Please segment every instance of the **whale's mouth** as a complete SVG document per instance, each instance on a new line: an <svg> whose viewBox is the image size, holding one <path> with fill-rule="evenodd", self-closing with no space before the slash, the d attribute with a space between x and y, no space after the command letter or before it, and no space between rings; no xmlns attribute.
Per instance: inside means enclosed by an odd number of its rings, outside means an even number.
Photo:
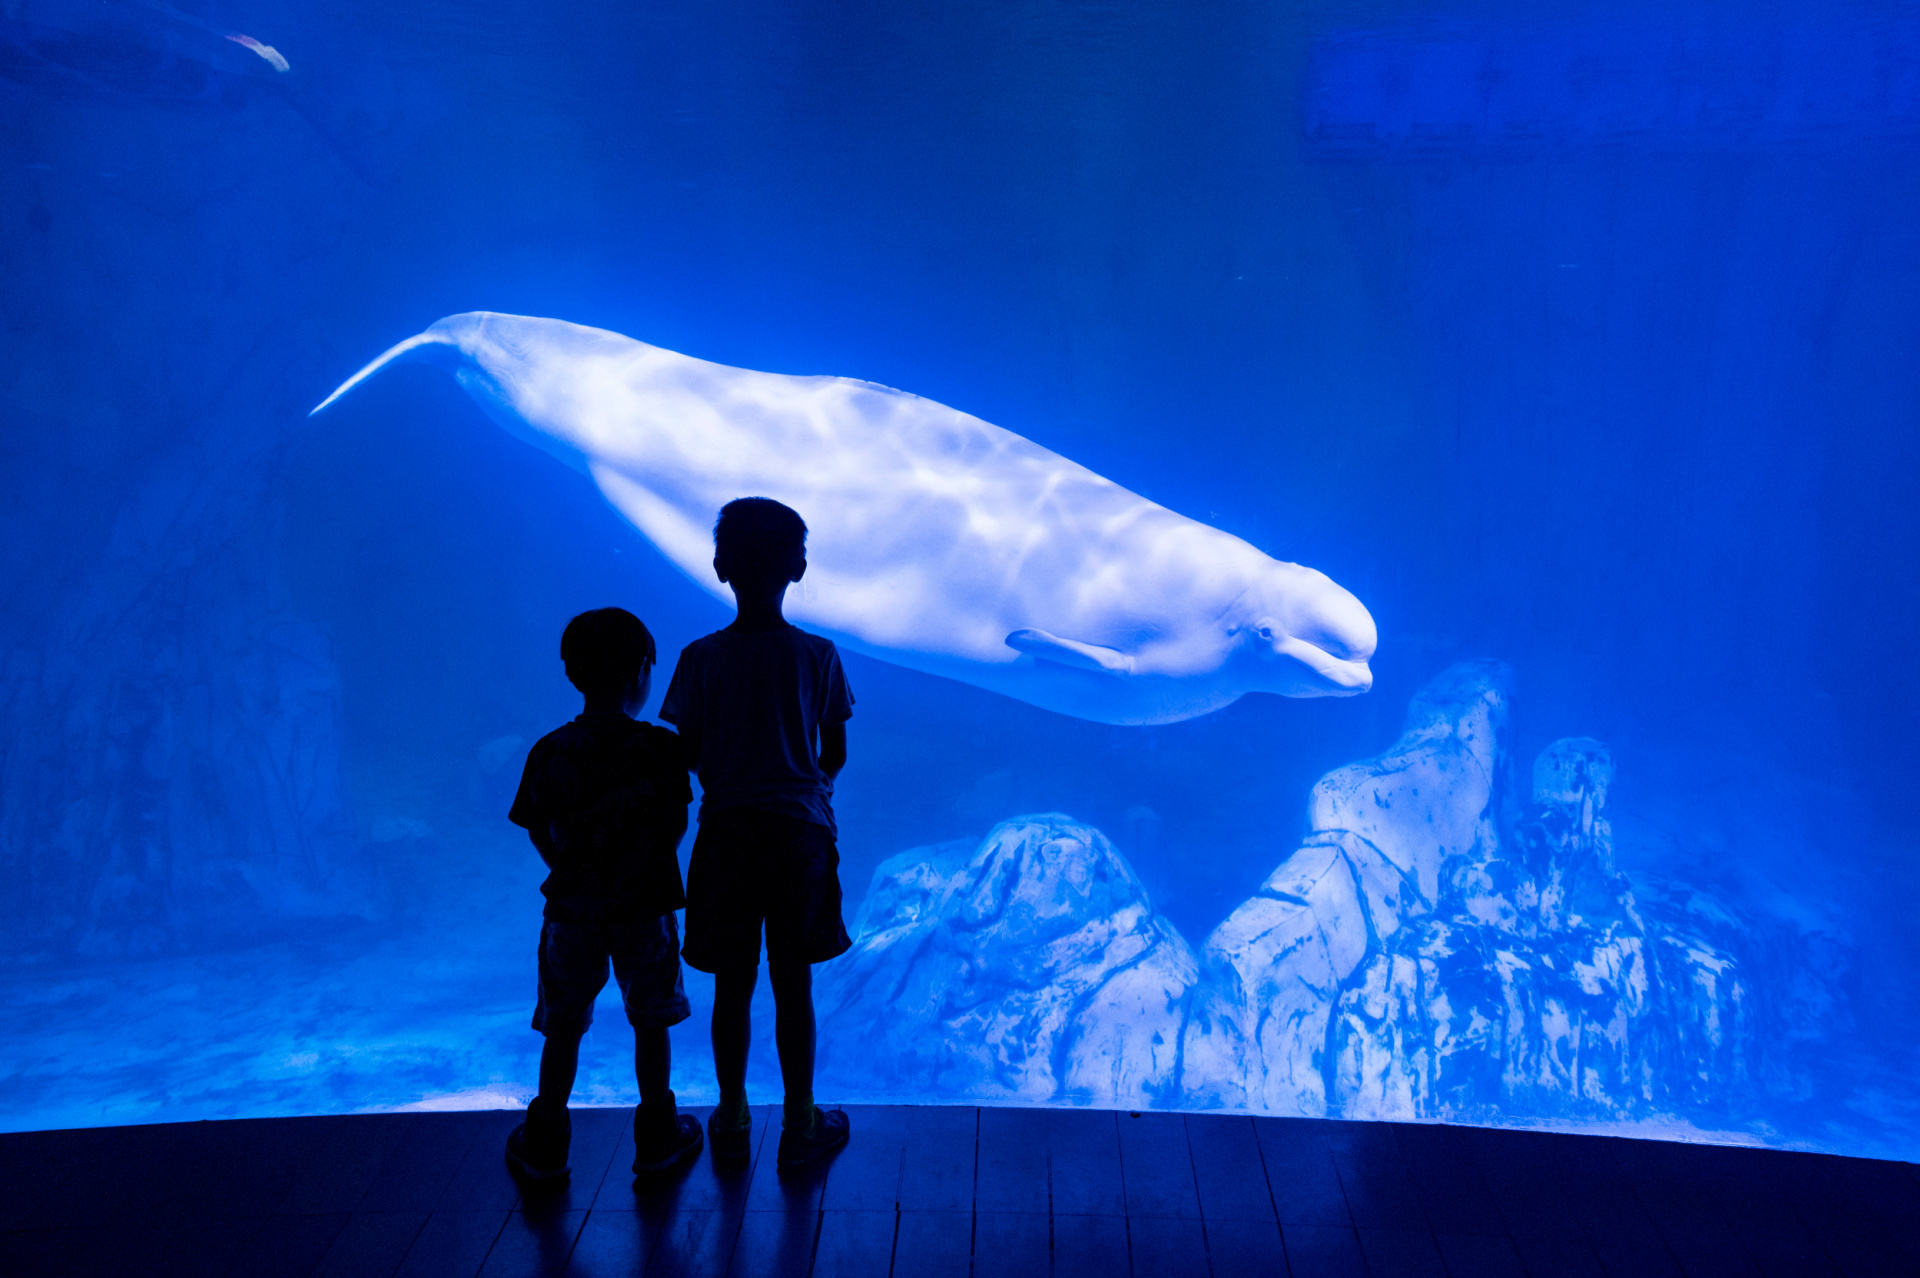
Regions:
<svg viewBox="0 0 1920 1278"><path fill-rule="evenodd" d="M1345 658L1298 637L1283 637L1273 644L1272 650L1282 661L1281 693L1290 697L1351 696L1367 692L1372 687L1373 677L1368 661Z"/></svg>

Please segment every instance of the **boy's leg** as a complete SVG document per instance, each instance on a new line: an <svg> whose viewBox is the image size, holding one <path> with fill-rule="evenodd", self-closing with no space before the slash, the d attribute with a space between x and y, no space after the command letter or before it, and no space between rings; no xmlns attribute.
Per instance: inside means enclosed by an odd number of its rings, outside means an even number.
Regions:
<svg viewBox="0 0 1920 1278"><path fill-rule="evenodd" d="M643 1107L671 1103L673 1094L670 1089L671 1051L668 1029L664 1026L635 1027L635 1075Z"/></svg>
<svg viewBox="0 0 1920 1278"><path fill-rule="evenodd" d="M565 1111L576 1078L581 1036L554 1029L546 1035L540 1059L538 1084L540 1104L551 1112Z"/></svg>
<svg viewBox="0 0 1920 1278"><path fill-rule="evenodd" d="M776 1033L785 1090L785 1112L776 1165L781 1172L798 1172L817 1164L845 1145L849 1135L848 1116L840 1109L822 1111L813 1100L816 1024L812 995L811 965L839 955L851 946L842 920L837 851L829 828L790 817L774 817L769 832L776 851L778 890L771 895L766 922L767 952L776 1005Z"/></svg>
<svg viewBox="0 0 1920 1278"><path fill-rule="evenodd" d="M816 1045L816 1020L811 991L811 964L789 961L777 963L769 960L769 971L776 1008L776 1041L784 1089L784 1126L805 1131L811 1126L813 1110L813 1085Z"/></svg>
<svg viewBox="0 0 1920 1278"><path fill-rule="evenodd" d="M740 1163L751 1157L751 1117L745 1090L745 1075L751 1039L751 1003L758 972L757 966L715 972L715 996L710 1028L720 1101L709 1116L708 1131L715 1160L727 1163Z"/></svg>
<svg viewBox="0 0 1920 1278"><path fill-rule="evenodd" d="M745 1077L751 1040L751 1001L757 981L758 966L715 972L715 993L710 1029L721 1106L729 1109L745 1103Z"/></svg>
<svg viewBox="0 0 1920 1278"><path fill-rule="evenodd" d="M670 914L624 921L610 928L612 966L621 990L625 1011L635 1034L634 1068L641 1099L632 1119L636 1153L632 1169L636 1176L668 1171L701 1147L700 1125L692 1116L678 1114L675 1095L670 1086L671 1051L669 1027L690 1015L682 981L677 928Z"/></svg>
<svg viewBox="0 0 1920 1278"><path fill-rule="evenodd" d="M635 1026L635 1071L641 1094L641 1104L635 1111L633 1123L635 1154L632 1170L637 1177L668 1171L698 1152L702 1144L701 1129L698 1119L678 1112L675 1094L670 1087L670 1040L666 1026Z"/></svg>
<svg viewBox="0 0 1920 1278"><path fill-rule="evenodd" d="M532 1027L543 1035L538 1094L528 1105L526 1120L508 1136L507 1163L518 1175L538 1181L556 1180L567 1175L571 1120L566 1106L576 1075L581 1040L591 1023L593 1002L607 980L608 958L604 930L592 924L549 919L543 922L538 955L538 993Z"/></svg>

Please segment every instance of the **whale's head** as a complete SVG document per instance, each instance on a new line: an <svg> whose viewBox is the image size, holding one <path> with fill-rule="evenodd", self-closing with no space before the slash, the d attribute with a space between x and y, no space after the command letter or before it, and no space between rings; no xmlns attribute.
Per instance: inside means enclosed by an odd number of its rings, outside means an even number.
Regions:
<svg viewBox="0 0 1920 1278"><path fill-rule="evenodd" d="M469 312L444 317L423 332L396 344L348 379L311 412L317 414L383 369L397 363L421 362L447 368L488 414L507 431L582 471L586 469L581 444L566 427L571 418L555 401L573 396L581 368L599 345L616 355L632 344L617 334L557 320L490 312Z"/></svg>
<svg viewBox="0 0 1920 1278"><path fill-rule="evenodd" d="M1377 631L1370 613L1354 595L1317 570L1271 560L1268 572L1244 594L1229 622L1242 645L1256 689L1292 697L1357 695L1370 689L1373 679L1368 663L1377 645Z"/></svg>

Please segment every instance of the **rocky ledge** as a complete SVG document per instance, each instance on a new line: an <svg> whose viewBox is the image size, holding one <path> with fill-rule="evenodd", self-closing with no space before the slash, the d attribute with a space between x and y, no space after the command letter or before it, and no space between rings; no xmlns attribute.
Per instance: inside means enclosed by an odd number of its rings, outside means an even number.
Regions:
<svg viewBox="0 0 1920 1278"><path fill-rule="evenodd" d="M1617 872L1606 807L1614 766L1606 745L1584 738L1555 741L1533 763L1529 799L1515 803L1504 748L1511 675L1499 662L1471 661L1450 668L1413 698L1405 732L1384 754L1330 772L1312 789L1308 834L1256 892L1215 928L1198 954L1153 907L1145 886L1103 833L1056 813L1004 821L982 841L908 851L881 865L854 924L855 949L819 973L823 1086L846 1095L1205 1109L1376 1118L1637 1120L1670 1117L1723 1125L1783 1078L1774 1056L1807 1013L1782 992L1808 983L1790 939L1701 892Z"/></svg>

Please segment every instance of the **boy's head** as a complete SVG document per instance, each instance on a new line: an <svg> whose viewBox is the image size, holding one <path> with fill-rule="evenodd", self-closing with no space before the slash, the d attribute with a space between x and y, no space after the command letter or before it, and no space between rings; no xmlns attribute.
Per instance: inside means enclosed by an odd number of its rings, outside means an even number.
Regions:
<svg viewBox="0 0 1920 1278"><path fill-rule="evenodd" d="M657 655L654 640L647 628L635 615L622 608L608 607L581 613L567 624L561 638L561 655L569 681L585 696L619 696L646 684Z"/></svg>
<svg viewBox="0 0 1920 1278"><path fill-rule="evenodd" d="M780 587L800 579L806 568L805 549L806 525L796 512L779 502L763 497L746 497L729 502L721 511L714 529L715 551L714 567L721 580L740 587L766 589Z"/></svg>

